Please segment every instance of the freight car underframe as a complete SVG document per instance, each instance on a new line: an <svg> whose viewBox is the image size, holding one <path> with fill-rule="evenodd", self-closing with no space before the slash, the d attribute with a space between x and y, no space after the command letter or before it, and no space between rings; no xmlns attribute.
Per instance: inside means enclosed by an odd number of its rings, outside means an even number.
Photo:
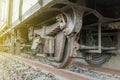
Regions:
<svg viewBox="0 0 120 80"><path fill-rule="evenodd" d="M56 8L50 8L45 12L48 13L50 12L57 13L55 12L59 13L52 18L45 21L43 21L39 23L39 27L29 27L28 29L24 28L24 30L28 31L28 37L20 37L26 34L22 33L23 29L15 29L16 33L17 34L16 39L15 46L19 46L16 43L20 43L19 44L20 51L24 51L29 48L36 54L34 55L41 54L42 54L46 56L53 64L54 65L59 68L62 68L66 66L71 63L72 59L77 57L79 52L80 53L81 53L83 58L90 64L96 66L101 65L107 61L108 60L109 60L113 53L118 53L119 47L120 34L118 29L113 29L114 26L110 27L107 25L112 22L116 19L113 19L105 18L95 10L89 8L83 7L76 5L66 5L60 9ZM25 43L24 39L25 40L29 39L29 43ZM17 33L20 32L20 34ZM29 52L31 51L29 50L28 50Z"/></svg>

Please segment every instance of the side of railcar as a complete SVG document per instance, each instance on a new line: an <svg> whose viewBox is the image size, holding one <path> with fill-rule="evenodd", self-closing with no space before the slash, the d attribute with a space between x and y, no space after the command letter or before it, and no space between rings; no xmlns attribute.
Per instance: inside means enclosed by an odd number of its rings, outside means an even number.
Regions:
<svg viewBox="0 0 120 80"><path fill-rule="evenodd" d="M4 51L8 51L9 49L9 41L8 43L10 35L9 34L2 36L2 35L5 31L5 30L9 29L9 18L10 14L9 16L10 8L10 1L8 0L0 0L0 6L1 4L0 9L0 32L1 36L0 41L0 47L1 49L0 50Z"/></svg>

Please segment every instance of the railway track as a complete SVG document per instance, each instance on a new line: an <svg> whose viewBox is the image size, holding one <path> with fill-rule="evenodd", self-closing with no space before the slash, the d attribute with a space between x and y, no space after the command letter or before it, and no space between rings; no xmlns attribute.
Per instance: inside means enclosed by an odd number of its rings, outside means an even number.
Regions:
<svg viewBox="0 0 120 80"><path fill-rule="evenodd" d="M88 65L86 65L82 63L78 62L75 60L74 60L70 66L65 69L73 72L78 73L81 75L85 74L83 75L88 76L94 78L96 80L96 79L103 80L120 80L120 70L108 68L106 67L96 67ZM27 54L22 54L21 56L26 58L34 60L38 62L43 62L41 63L51 65L50 62L46 61L48 60L40 59L41 57L38 56L34 57L36 56L32 57L34 56Z"/></svg>
<svg viewBox="0 0 120 80"><path fill-rule="evenodd" d="M27 76L23 77L23 79L18 79L16 78L18 76L19 75L15 75L16 77L14 78L14 79L4 79L7 80L12 80L16 79L14 80L92 80L92 78L82 75L80 75L76 73L71 72L66 70L61 69L57 69L51 66L46 65L41 63L39 63L35 61L27 59L17 56L5 53L4 54L0 54L0 57L3 57L3 60L1 62L3 61L3 63L10 64L8 63L12 63L16 71L15 72L15 73L19 71L16 69L16 66L21 65L20 72L21 70L20 74L23 74L22 71L24 72L26 69L24 71L24 66L25 66L29 67L27 72L25 72ZM41 74L38 75L38 77L35 77L37 79L32 79L35 78L31 76L35 76L33 75L29 75L29 69L30 70L33 68L35 68L36 71L43 74L42 75L43 77L41 78ZM28 74L30 78L31 77L33 78L28 79L25 77L28 77ZM35 73L37 72L33 72L33 74ZM12 75L11 73L10 73L13 77L14 75ZM7 61L7 63L5 62L4 61Z"/></svg>
<svg viewBox="0 0 120 80"><path fill-rule="evenodd" d="M27 54L17 55L17 56L5 53L4 54L0 54L0 55L11 58L11 57L15 60L21 63L36 67L39 69L44 71L44 72L48 71L47 72L52 74L57 77L58 80L120 80L120 71L118 70L111 69L107 68L99 67L95 67L82 64L77 62L73 62L70 66L64 69L57 69L52 66L49 61L48 61L44 58L39 57L41 56L35 56Z"/></svg>
<svg viewBox="0 0 120 80"><path fill-rule="evenodd" d="M73 67L81 69L92 70L104 73L104 74L113 75L113 76L116 75L120 76L120 70L107 68L108 67L98 67L82 64L84 63L72 62L74 63L70 66Z"/></svg>
<svg viewBox="0 0 120 80"><path fill-rule="evenodd" d="M80 63L75 63L77 62L73 63L72 65L67 68L69 70L73 72L74 72L85 75L91 77L101 80L120 80L120 71L118 70L111 69L103 67L95 67L87 65Z"/></svg>

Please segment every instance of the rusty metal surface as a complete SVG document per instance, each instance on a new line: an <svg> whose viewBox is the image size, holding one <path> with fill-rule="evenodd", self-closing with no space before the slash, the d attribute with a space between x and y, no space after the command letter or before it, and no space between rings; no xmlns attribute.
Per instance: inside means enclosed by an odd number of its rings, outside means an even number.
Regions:
<svg viewBox="0 0 120 80"><path fill-rule="evenodd" d="M49 35L54 35L60 31L59 24L60 23L56 23L46 28L46 35L51 36Z"/></svg>
<svg viewBox="0 0 120 80"><path fill-rule="evenodd" d="M55 41L55 47L56 45L55 50L55 61L59 61L58 62L62 60L62 58L64 50L65 46L64 48L65 44L66 38L64 34L61 32L58 34L57 35Z"/></svg>
<svg viewBox="0 0 120 80"><path fill-rule="evenodd" d="M90 78L82 76L78 74L67 71L61 69L57 69L50 66L45 65L40 63L35 62L27 59L16 56L10 54L4 53L5 54L1 54L8 57L12 57L14 59L18 61L29 65L34 66L38 68L52 73L63 78L63 79L70 80L90 80Z"/></svg>

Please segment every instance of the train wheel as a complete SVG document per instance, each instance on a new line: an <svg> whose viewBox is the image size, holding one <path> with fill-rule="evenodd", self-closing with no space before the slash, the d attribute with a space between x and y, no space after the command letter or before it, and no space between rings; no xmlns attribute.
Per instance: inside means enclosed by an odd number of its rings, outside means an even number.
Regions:
<svg viewBox="0 0 120 80"><path fill-rule="evenodd" d="M103 53L99 54L100 53L83 53L84 58L87 63L94 66L100 66L106 62L111 58L111 54L107 54Z"/></svg>
<svg viewBox="0 0 120 80"><path fill-rule="evenodd" d="M72 59L72 57L70 57L71 49L71 39L66 38L64 51L63 54L62 59L59 63L55 64L52 65L58 68L63 68L67 66L71 63Z"/></svg>

